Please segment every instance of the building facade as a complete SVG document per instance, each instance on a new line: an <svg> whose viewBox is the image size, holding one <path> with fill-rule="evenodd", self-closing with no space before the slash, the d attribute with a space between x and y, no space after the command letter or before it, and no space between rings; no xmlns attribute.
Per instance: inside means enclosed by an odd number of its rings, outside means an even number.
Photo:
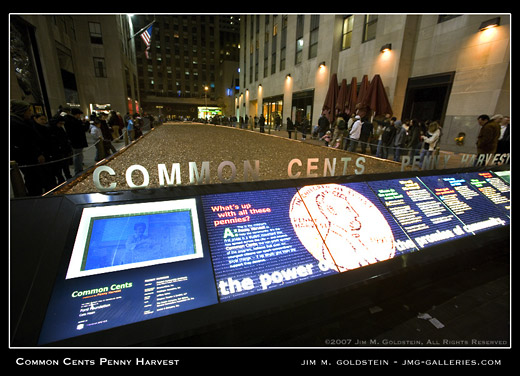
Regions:
<svg viewBox="0 0 520 376"><path fill-rule="evenodd" d="M148 15L144 16L134 16L136 20L137 30L153 22L150 46L147 57L145 53L147 47L141 39L136 37L137 60L140 94L145 112L166 117L177 117L190 118L209 117L217 113L228 116L234 114L234 102L235 88L238 82L238 58L240 27L240 16L213 15Z"/></svg>
<svg viewBox="0 0 520 376"><path fill-rule="evenodd" d="M137 71L135 63L135 49L131 38L134 33L132 23L127 15L38 15L37 14L10 15L10 99L22 99L32 104L36 112L41 112L52 117L61 106L79 107L85 115L101 111L115 110L123 113L135 113L140 111L137 83Z"/></svg>
<svg viewBox="0 0 520 376"><path fill-rule="evenodd" d="M354 77L359 85L365 75L370 81L376 74L380 75L394 115L399 119L438 120L444 128L440 146L444 150L474 153L479 128L476 118L482 114L497 114L510 115L510 14L492 15L471 14L453 15L399 15L393 14L373 15L359 14L349 15L300 15L242 15L240 62L240 93L236 96L235 107L237 116L258 116L263 113L267 122L272 122L276 115L294 121L305 116L314 126L320 117L332 74L336 74L339 84L344 78L349 84ZM460 133L465 134L464 145L458 145L454 140Z"/></svg>

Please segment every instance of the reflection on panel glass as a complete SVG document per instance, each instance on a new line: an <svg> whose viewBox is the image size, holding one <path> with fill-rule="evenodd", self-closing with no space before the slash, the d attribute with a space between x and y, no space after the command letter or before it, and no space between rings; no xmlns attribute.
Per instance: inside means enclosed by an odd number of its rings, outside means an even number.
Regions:
<svg viewBox="0 0 520 376"><path fill-rule="evenodd" d="M86 208L83 211L68 271L67 278L72 278L119 270L202 257L202 250L195 205L194 199L174 201Z"/></svg>

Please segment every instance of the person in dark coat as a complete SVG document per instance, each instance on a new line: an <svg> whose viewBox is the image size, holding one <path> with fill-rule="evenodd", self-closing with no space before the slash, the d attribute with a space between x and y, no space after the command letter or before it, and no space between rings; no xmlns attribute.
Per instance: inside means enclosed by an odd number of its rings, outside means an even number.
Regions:
<svg viewBox="0 0 520 376"><path fill-rule="evenodd" d="M413 164L413 158L417 153L420 147L421 141L420 136L421 138L421 127L419 123L416 119L411 119L409 128L405 143L405 148L409 150L409 155L410 159L409 164Z"/></svg>
<svg viewBox="0 0 520 376"><path fill-rule="evenodd" d="M50 163L53 159L51 147L50 135L48 126L47 121L47 117L43 114L40 113L33 115L31 120L33 127L40 136L41 138L41 145L43 154L45 159L45 163L40 166L42 171L44 188L45 192L51 190L57 185L57 181L53 169L53 165L54 164Z"/></svg>
<svg viewBox="0 0 520 376"><path fill-rule="evenodd" d="M369 118L365 118L362 124L360 136L359 140L360 142L361 153L365 154L368 143L373 134L374 127Z"/></svg>
<svg viewBox="0 0 520 376"><path fill-rule="evenodd" d="M74 172L76 176L83 171L83 149L89 146L86 137L86 133L90 127L88 123L85 124L81 119L82 111L76 108L72 109L66 108L64 109L65 115L65 129L73 150L73 154Z"/></svg>
<svg viewBox="0 0 520 376"><path fill-rule="evenodd" d="M264 133L266 131L264 130L265 124L265 119L263 115L264 114L261 114L258 122L260 130L260 133Z"/></svg>
<svg viewBox="0 0 520 376"><path fill-rule="evenodd" d="M317 134L312 136L317 136L319 140L320 139L326 134L326 132L330 130L330 123L327 117L326 117L322 114L319 119L318 122L318 126L316 130Z"/></svg>
<svg viewBox="0 0 520 376"><path fill-rule="evenodd" d="M72 148L64 128L65 118L58 115L49 120L50 147L51 149L52 160L56 162L52 163L54 174L59 184L71 178L71 175L69 167L70 158L64 159L72 155Z"/></svg>
<svg viewBox="0 0 520 376"><path fill-rule="evenodd" d="M494 154L496 151L498 141L500 134L500 123L502 119L502 115L495 115L492 120L486 115L482 115L478 117L478 122L481 127L479 134L477 138L477 154Z"/></svg>
<svg viewBox="0 0 520 376"><path fill-rule="evenodd" d="M393 117L389 121L387 120L383 122L383 128L381 138L381 157L387 159L389 152L393 145L397 130L394 124L397 118Z"/></svg>
<svg viewBox="0 0 520 376"><path fill-rule="evenodd" d="M290 117L287 117L287 123L286 127L287 127L288 136L291 140L292 133L295 129L294 125Z"/></svg>
<svg viewBox="0 0 520 376"><path fill-rule="evenodd" d="M26 192L29 196L41 196L44 192L44 183L42 170L40 165L44 163L45 159L43 151L43 139L34 128L31 119L33 113L31 105L25 101L15 100L11 100L10 127L10 159L16 161L23 175Z"/></svg>

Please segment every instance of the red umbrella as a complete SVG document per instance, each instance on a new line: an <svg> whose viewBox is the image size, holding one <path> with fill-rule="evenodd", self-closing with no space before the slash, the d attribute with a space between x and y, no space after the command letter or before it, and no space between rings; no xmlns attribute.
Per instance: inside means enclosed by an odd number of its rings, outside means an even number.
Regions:
<svg viewBox="0 0 520 376"><path fill-rule="evenodd" d="M335 117L335 108L338 95L338 86L337 75L335 72L331 77L331 79L322 110L322 114L324 114L332 124Z"/></svg>
<svg viewBox="0 0 520 376"><path fill-rule="evenodd" d="M361 84L357 99L358 97L356 108L356 113L361 117L363 118L368 113L369 107L368 109L368 105L366 102L366 94L368 90L369 86L368 76L364 75L362 79Z"/></svg>
<svg viewBox="0 0 520 376"><path fill-rule="evenodd" d="M335 107L336 111L336 115L344 113L346 109L346 104L348 92L347 91L347 86L346 79L343 79L340 86L336 103Z"/></svg>
<svg viewBox="0 0 520 376"><path fill-rule="evenodd" d="M346 105L346 113L349 115L355 112L355 108L357 103L357 78L353 77L351 81L350 88L349 86Z"/></svg>
<svg viewBox="0 0 520 376"><path fill-rule="evenodd" d="M388 114L392 115L393 113L392 109L390 104L384 87L381 78L379 74L376 74L372 80L365 96L364 103L369 106L372 111L374 112L373 115L381 115Z"/></svg>

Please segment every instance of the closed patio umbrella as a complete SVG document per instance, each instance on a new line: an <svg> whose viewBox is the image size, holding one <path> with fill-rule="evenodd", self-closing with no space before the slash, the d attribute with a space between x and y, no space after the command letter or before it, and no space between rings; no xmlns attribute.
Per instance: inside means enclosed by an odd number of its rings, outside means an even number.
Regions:
<svg viewBox="0 0 520 376"><path fill-rule="evenodd" d="M370 83L370 87L368 89L365 101L374 113L373 115L393 114L392 109L388 100L383 82L380 75L376 74Z"/></svg>
<svg viewBox="0 0 520 376"><path fill-rule="evenodd" d="M356 109L356 114L360 116L361 118L365 117L369 110L368 105L368 103L366 103L366 96L369 86L368 76L364 75L362 79L360 88L358 93Z"/></svg>
<svg viewBox="0 0 520 376"><path fill-rule="evenodd" d="M358 78L354 77L351 79L351 83L348 89L348 92L346 104L346 112L349 117L352 113L356 113L355 112L357 101L357 79Z"/></svg>
<svg viewBox="0 0 520 376"><path fill-rule="evenodd" d="M381 78L379 74L376 74L371 81L368 89L366 95L364 102L368 105L373 112L373 115L381 115L388 114L392 115L393 113L392 109L390 104L384 87Z"/></svg>
<svg viewBox="0 0 520 376"><path fill-rule="evenodd" d="M322 114L326 116L331 123L335 120L335 108L338 95L338 86L337 73L332 74L325 100L323 106L322 110Z"/></svg>
<svg viewBox="0 0 520 376"><path fill-rule="evenodd" d="M347 95L348 95L347 90L347 84L346 79L343 79L340 86L336 103L335 107L336 111L336 115L343 114L345 111L346 107Z"/></svg>

